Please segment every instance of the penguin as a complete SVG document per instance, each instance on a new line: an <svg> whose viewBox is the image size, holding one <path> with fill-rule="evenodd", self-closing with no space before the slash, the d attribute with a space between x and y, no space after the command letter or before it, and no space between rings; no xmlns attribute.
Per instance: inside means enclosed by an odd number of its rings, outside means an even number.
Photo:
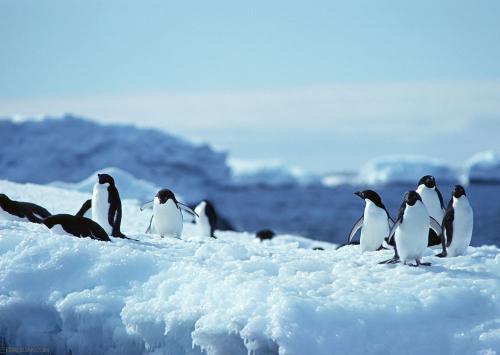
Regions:
<svg viewBox="0 0 500 355"><path fill-rule="evenodd" d="M261 230L260 229L257 233L256 231L256 238L260 239L261 242L265 240L271 240L276 234L273 230L269 229L265 229Z"/></svg>
<svg viewBox="0 0 500 355"><path fill-rule="evenodd" d="M42 223L43 219L51 215L49 211L42 207L33 203L17 201L11 200L8 196L4 194L0 194L0 219L13 220L22 220L31 222L36 223Z"/></svg>
<svg viewBox="0 0 500 355"><path fill-rule="evenodd" d="M426 207L431 217L440 222L443 220L444 213L445 209L442 195L440 191L437 187L436 182L434 177L430 175L426 175L419 180L416 192L421 196L422 201ZM441 238L431 229L428 236L428 246L433 246L441 244Z"/></svg>
<svg viewBox="0 0 500 355"><path fill-rule="evenodd" d="M389 246L385 243L385 239L389 234L390 230L394 223L391 217L382 201L381 197L373 190L356 191L354 194L362 198L365 202L365 207L363 215L359 218L352 228L348 237L347 244L351 244L354 237L358 230L361 229L360 242L361 250L362 252L379 250L380 248Z"/></svg>
<svg viewBox="0 0 500 355"><path fill-rule="evenodd" d="M428 239L428 231L430 226L438 235L442 235L441 225L432 217L430 217L427 209L422 200L421 196L415 191L408 191L405 195L404 200L399 210L398 217L389 234L388 238L389 242L395 235L395 250L400 259L405 265L410 261L415 261L417 266L423 265L430 266L430 263L422 263L421 259L427 247ZM382 263L393 263L398 261L394 258Z"/></svg>
<svg viewBox="0 0 500 355"><path fill-rule="evenodd" d="M146 233L156 233L163 237L168 236L179 238L181 237L183 228L183 222L182 209L195 217L200 217L192 209L178 201L172 191L168 189L161 189L156 195L153 201L146 203L141 207L141 211L152 206L153 208L153 214L150 220L150 223Z"/></svg>
<svg viewBox="0 0 500 355"><path fill-rule="evenodd" d="M97 223L90 219L83 217L75 216L67 214L57 214L45 218L42 223L54 232L61 234L71 234L80 238L88 237L92 239L103 241L111 241L105 230Z"/></svg>
<svg viewBox="0 0 500 355"><path fill-rule="evenodd" d="M443 257L449 256L451 257L465 255L471 240L473 228L473 211L465 192L465 189L460 185L455 185L452 192L452 196L448 204L442 223L444 235L442 247L443 247L442 253L441 253L436 256Z"/></svg>
<svg viewBox="0 0 500 355"><path fill-rule="evenodd" d="M195 218L196 224L198 226L199 232L202 236L205 236L217 239L214 234L214 232L218 219L217 214L212 204L207 200L203 200L195 207L194 212L196 212L199 217Z"/></svg>
<svg viewBox="0 0 500 355"><path fill-rule="evenodd" d="M120 197L113 178L107 174L98 174L98 182L94 185L92 199L90 204L92 212L92 219L100 225L111 236L119 238L127 238L120 230L122 214L122 209ZM87 201L79 212L81 216L83 208L89 202Z"/></svg>

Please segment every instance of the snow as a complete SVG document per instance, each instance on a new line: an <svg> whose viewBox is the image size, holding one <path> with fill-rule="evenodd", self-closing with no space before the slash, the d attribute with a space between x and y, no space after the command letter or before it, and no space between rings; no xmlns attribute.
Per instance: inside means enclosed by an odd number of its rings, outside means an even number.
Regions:
<svg viewBox="0 0 500 355"><path fill-rule="evenodd" d="M103 125L67 114L61 118L44 117L38 120L0 120L0 178L20 182L48 183L58 180L75 183L84 179L94 172L107 167L116 167L136 177L162 187L167 186L191 200L201 199L212 186L226 183L229 178L229 170L226 164L226 153L213 151L207 144L198 145L157 130L139 128L129 125Z"/></svg>
<svg viewBox="0 0 500 355"><path fill-rule="evenodd" d="M315 175L309 173L298 167L290 167L278 160L249 160L229 158L228 163L231 170L232 182L233 184L246 186L250 185L269 186L273 186L277 187L282 186L307 185L315 183L319 180Z"/></svg>
<svg viewBox="0 0 500 355"><path fill-rule="evenodd" d="M316 242L293 236L279 236L269 241L259 242L253 234L216 231L217 239L198 237L194 225L185 224L183 239L165 238L144 234L150 214L139 212L139 203L134 200L124 200L122 231L139 241L115 239L110 243L53 234L42 225L12 221L0 221L0 338L10 347L34 346L47 347L57 353L88 354L346 354L452 354L494 353L500 350L500 250L494 246L470 247L467 256L443 259L433 257L430 249L422 261L431 261L434 266L417 268L376 264L392 255L391 251L360 253L359 246L350 246L335 250L333 245L319 242L326 250L311 250ZM56 187L0 181L0 190L15 199L21 198L41 204L54 213L76 211L91 194Z"/></svg>
<svg viewBox="0 0 500 355"><path fill-rule="evenodd" d="M465 173L467 178L469 182L493 182L500 183L500 154L496 152L492 151L486 151L477 154L472 157L466 161L465 166Z"/></svg>
<svg viewBox="0 0 500 355"><path fill-rule="evenodd" d="M420 177L427 175L434 175L438 181L453 182L459 181L459 174L456 169L445 163L437 159L422 156L410 155L395 155L393 156L385 156L374 159L365 164L360 171L356 180L360 184L376 185L400 183L417 183Z"/></svg>

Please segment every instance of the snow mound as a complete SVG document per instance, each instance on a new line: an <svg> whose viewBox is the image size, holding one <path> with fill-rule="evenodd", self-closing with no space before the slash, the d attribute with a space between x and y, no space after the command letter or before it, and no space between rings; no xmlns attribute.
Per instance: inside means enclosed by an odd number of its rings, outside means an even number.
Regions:
<svg viewBox="0 0 500 355"><path fill-rule="evenodd" d="M22 121L0 120L0 178L21 182L48 183L59 180L66 182L80 182L92 173L105 167L113 166L129 173L138 178L146 180L162 187L168 187L192 200L201 199L205 195L204 191L215 185L224 184L229 178L229 170L226 165L226 154L214 151L207 145L198 145L157 130L143 129L128 125L103 125L69 115L58 119L52 118Z"/></svg>
<svg viewBox="0 0 500 355"><path fill-rule="evenodd" d="M228 158L228 164L231 171L232 179L232 183L236 185L250 186L268 186L275 187L284 186L307 185L312 184L317 182L317 177L297 167L290 167L278 160L245 160L233 158Z"/></svg>
<svg viewBox="0 0 500 355"><path fill-rule="evenodd" d="M11 221L0 221L0 340L9 347L37 346L46 347L57 353L88 354L250 354L450 354L493 353L500 348L500 250L494 246L471 247L467 256L443 259L433 257L430 249L424 260L433 262L433 266L417 268L376 264L392 255L390 251L361 254L358 246L320 250L300 248L300 241L290 236L277 237L269 242L260 242L250 233L217 232L218 240L196 236L194 226L186 224L183 240L143 234L149 220L149 213L140 213L135 200L125 200L122 231L141 241L115 240L110 243L53 234L42 225ZM17 184L0 180L0 190L12 196L39 203L56 213L75 210L90 194L44 186Z"/></svg>
<svg viewBox="0 0 500 355"><path fill-rule="evenodd" d="M465 165L465 174L469 182L474 183L500 183L500 154L493 151L484 151L486 152L479 153L468 159Z"/></svg>
<svg viewBox="0 0 500 355"><path fill-rule="evenodd" d="M435 176L438 182L444 181L447 182L455 182L459 181L459 175L455 169L437 159L429 158L422 156L386 156L374 159L363 166L356 179L359 184L378 185L405 183L416 184L421 176L427 175L431 175Z"/></svg>
<svg viewBox="0 0 500 355"><path fill-rule="evenodd" d="M97 181L97 173L103 173L111 175L114 179L119 192L122 199L135 199L141 201L151 200L156 194L159 188L153 184L147 181L136 178L130 174L118 168L110 167L101 169L91 174L90 176L78 183L53 182L50 185L57 187L85 192L92 192L94 186Z"/></svg>

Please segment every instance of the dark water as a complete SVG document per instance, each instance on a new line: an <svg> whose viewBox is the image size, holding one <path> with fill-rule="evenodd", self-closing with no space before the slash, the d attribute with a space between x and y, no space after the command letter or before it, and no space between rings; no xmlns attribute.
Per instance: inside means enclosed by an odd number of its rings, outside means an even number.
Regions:
<svg viewBox="0 0 500 355"><path fill-rule="evenodd" d="M267 188L263 187L222 189L211 193L210 199L214 201L220 213L227 217L239 230L255 231L265 228L270 228L280 233L293 233L316 239L338 243L344 243L353 224L363 214L364 204L362 199L352 193L368 187L341 186L333 188L316 186L305 187ZM495 244L500 246L500 185L471 185L465 188L474 211L474 231L471 245ZM390 214L394 218L401 203L404 194L407 190L416 188L411 185L399 185L374 188L381 196ZM439 185L447 206L449 200L452 186L448 185Z"/></svg>

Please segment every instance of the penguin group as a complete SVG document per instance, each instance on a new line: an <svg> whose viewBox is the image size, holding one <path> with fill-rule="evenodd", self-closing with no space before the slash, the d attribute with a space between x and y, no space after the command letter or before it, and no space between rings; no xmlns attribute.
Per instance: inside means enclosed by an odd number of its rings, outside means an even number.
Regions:
<svg viewBox="0 0 500 355"><path fill-rule="evenodd" d="M381 262L381 264L389 264L401 262L406 265L417 266L431 264L422 262L422 258L428 247L441 246L442 250L437 257L447 257L464 255L471 241L473 226L473 211L462 185L454 185L448 206L445 208L442 195L433 176L425 175L419 181L416 189L406 192L395 221L391 217L378 193L372 190L359 191L354 194L365 200L365 208L362 215L353 226L347 239L347 244L354 244L354 238L357 231L361 229L359 244L362 252L373 251L384 249L394 249L394 256L390 259Z"/></svg>
<svg viewBox="0 0 500 355"><path fill-rule="evenodd" d="M354 224L348 236L346 245L357 243L353 240L360 229L359 243L361 252L367 252L388 249L394 250L394 256L380 264L402 263L417 266L430 264L421 261L428 247L441 246L442 251L435 256L444 257L464 255L471 241L473 226L473 211L463 186L455 184L447 207L445 208L442 195L433 176L427 175L418 180L417 189L406 192L395 221L391 216L378 193L373 190L355 192L365 203L363 214ZM102 241L111 241L111 238L131 239L121 232L122 208L120 196L113 177L108 174L97 174L97 179L92 192L92 198L84 202L76 214L60 214L52 215L47 209L33 203L11 200L6 194L0 194L0 218L26 221L45 225L53 232L72 235L82 238L86 237ZM146 233L155 234L165 237L181 238L184 224L184 212L193 218L200 236L216 239L214 231L220 221L212 202L203 199L197 206L191 207L180 202L171 190L166 188L158 191L152 200L141 207L141 211L151 208L152 213ZM262 241L271 239L276 234L271 230L265 229L256 233L256 237Z"/></svg>
<svg viewBox="0 0 500 355"><path fill-rule="evenodd" d="M13 220L21 220L34 223L43 224L53 232L60 234L69 234L81 238L89 238L102 241L111 241L110 237L133 240L121 232L122 206L120 196L113 177L108 174L97 174L97 179L92 192L92 198L84 202L76 214L52 214L46 209L41 206L31 203L11 200L6 194L0 194L0 219ZM214 206L207 200L203 200L193 209L179 201L170 189L160 189L152 201L145 204L141 209L152 207L153 211L147 233L154 233L164 237L171 237L180 238L182 234L184 218L182 212L186 212L193 217L201 236L216 238L214 232L218 219Z"/></svg>

